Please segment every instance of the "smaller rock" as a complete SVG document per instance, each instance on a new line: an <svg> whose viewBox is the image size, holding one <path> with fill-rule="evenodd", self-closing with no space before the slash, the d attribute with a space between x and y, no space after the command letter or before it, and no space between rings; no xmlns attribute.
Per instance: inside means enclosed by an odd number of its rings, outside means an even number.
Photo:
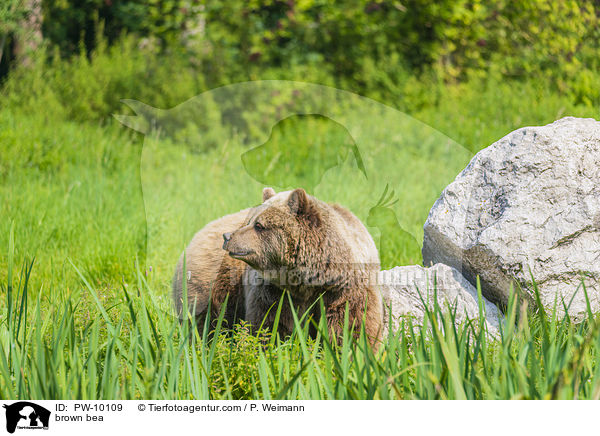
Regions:
<svg viewBox="0 0 600 436"><path fill-rule="evenodd" d="M379 282L385 306L384 338L389 331L390 309L392 321L392 331L396 331L400 326L403 319L408 317L412 318L413 325L423 325L425 314L424 300L432 311L434 307L434 289L437 288L437 301L443 313L456 309L456 323L462 324L469 320L479 320L479 308L477 290L458 270L444 264L437 264L431 267L427 268L418 265L397 267L390 270L380 271ZM503 316L496 306L483 297L487 329L489 336L499 337L499 327Z"/></svg>

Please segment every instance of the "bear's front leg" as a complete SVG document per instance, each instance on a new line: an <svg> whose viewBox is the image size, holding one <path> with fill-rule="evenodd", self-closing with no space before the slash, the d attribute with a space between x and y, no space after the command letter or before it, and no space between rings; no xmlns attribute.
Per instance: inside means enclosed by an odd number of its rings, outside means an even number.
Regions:
<svg viewBox="0 0 600 436"><path fill-rule="evenodd" d="M245 319L251 324L253 330L257 330L262 327L273 331L278 308L280 300L283 298L283 303L277 327L277 330L283 338L289 335L293 332L294 322L289 303L288 298L281 289L274 285L269 283L255 270L249 268L244 280Z"/></svg>

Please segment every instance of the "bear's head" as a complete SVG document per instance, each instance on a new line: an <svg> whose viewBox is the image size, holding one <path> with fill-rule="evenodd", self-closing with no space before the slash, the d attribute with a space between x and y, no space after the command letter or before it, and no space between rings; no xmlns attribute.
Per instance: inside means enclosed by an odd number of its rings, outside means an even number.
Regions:
<svg viewBox="0 0 600 436"><path fill-rule="evenodd" d="M266 188L263 192L263 204L253 209L245 225L230 233L225 233L223 247L231 257L244 261L252 267L268 276L276 274L283 269L293 269L305 267L307 262L306 255L308 247L319 247L326 234L326 230L323 225L323 216L317 201L300 188L293 191L287 191L276 194L271 188ZM320 250L310 250L313 256ZM309 261L314 264L315 259Z"/></svg>

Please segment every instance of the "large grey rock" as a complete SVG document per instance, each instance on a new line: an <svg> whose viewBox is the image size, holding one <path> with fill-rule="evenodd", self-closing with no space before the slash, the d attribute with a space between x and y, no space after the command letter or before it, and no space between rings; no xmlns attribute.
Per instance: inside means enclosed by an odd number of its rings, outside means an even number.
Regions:
<svg viewBox="0 0 600 436"><path fill-rule="evenodd" d="M586 309L585 295L580 284L583 276L593 311L599 311L600 304L600 122L590 119L580 119L568 117L542 127L526 127L517 130L475 155L468 165L444 191L431 210L424 226L423 260L426 265L441 262L455 267L472 283L476 283L476 276L480 276L483 294L493 302L507 304L511 282L516 281L526 290L529 297L533 297L532 274L539 289L542 302L547 309L552 309L556 300L559 314L568 306L571 317L577 321L584 317Z"/></svg>
<svg viewBox="0 0 600 436"><path fill-rule="evenodd" d="M396 267L390 270L380 272L379 281L385 307L384 336L388 333L391 310L392 330L396 331L400 326L403 319L410 317L414 325L423 325L426 305L432 311L435 306L434 296L437 296L437 302L443 314L455 310L457 324L463 324L472 319L477 327L480 315L477 291L456 269L443 264L438 264L426 269L419 265ZM495 305L483 298L482 300L486 318L485 322L488 334L498 337L499 333L499 325L502 319L502 315Z"/></svg>

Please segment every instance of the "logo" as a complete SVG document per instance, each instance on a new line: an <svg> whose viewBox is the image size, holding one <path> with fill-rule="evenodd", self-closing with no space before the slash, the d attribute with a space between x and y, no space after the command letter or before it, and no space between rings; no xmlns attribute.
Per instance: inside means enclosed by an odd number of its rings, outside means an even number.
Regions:
<svg viewBox="0 0 600 436"><path fill-rule="evenodd" d="M14 433L16 428L23 429L48 429L50 416L51 412L43 407L31 402L22 401L7 405L2 405L6 410L6 428L9 433Z"/></svg>

